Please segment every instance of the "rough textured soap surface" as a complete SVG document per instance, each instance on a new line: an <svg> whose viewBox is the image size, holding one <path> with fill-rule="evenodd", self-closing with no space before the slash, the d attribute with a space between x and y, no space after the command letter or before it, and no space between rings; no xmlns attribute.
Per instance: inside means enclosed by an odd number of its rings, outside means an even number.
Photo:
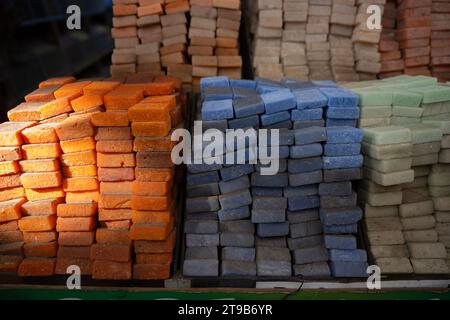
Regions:
<svg viewBox="0 0 450 320"><path fill-rule="evenodd" d="M388 127L368 128L364 129L364 142L376 145L381 145L396 144L407 143L411 142L411 133L409 129L401 127L395 126L390 126Z"/></svg>

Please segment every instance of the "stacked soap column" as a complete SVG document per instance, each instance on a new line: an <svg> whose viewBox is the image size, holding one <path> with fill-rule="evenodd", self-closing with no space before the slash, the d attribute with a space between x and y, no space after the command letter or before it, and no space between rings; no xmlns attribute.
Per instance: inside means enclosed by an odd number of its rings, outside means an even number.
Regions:
<svg viewBox="0 0 450 320"><path fill-rule="evenodd" d="M22 158L21 146L23 143L23 139L21 132L25 129L35 124L35 122L5 122L0 125L0 165L2 168L2 173L0 176L0 206L1 210L0 219L0 273L17 273L20 265L23 259L23 237L22 233L19 229L19 221L22 217L22 206L26 201L25 191L20 180L20 167L19 162Z"/></svg>
<svg viewBox="0 0 450 320"><path fill-rule="evenodd" d="M387 0L380 0L376 1L368 0L363 0L358 2L358 9L355 22L355 26L352 37L354 51L356 63L355 67L360 76L360 80L370 80L375 79L381 68L380 57L378 50L378 44L380 40L381 30L377 29L372 30L368 29L367 22L371 14L367 13L368 6L377 4L383 13L385 1Z"/></svg>
<svg viewBox="0 0 450 320"><path fill-rule="evenodd" d="M422 176L422 172L424 174L430 172L430 165L437 164L442 136L442 129L419 124L420 125L411 125L407 127L411 132L413 148L412 166L417 174L413 182L402 186L403 192L403 196L402 205L400 205L400 213L404 236L407 243L411 257L411 263L416 274L433 273L441 274L448 273L448 268L445 261L447 254L444 244L440 242L436 230L436 220L434 216L435 207L432 199L429 195L428 180L426 175ZM443 203L441 198L435 198L435 204L438 208Z"/></svg>
<svg viewBox="0 0 450 320"><path fill-rule="evenodd" d="M403 226L399 213L399 207L402 203L403 197L401 184L413 182L415 173L411 168L412 162L412 142L410 130L402 127L392 126L388 127L368 128L364 129L364 141L362 145L362 150L365 157L364 166L364 179L359 190L359 201L364 204L365 222L370 249L375 262L381 269L383 273L414 273L409 257L409 252L405 242L405 238L402 232Z"/></svg>
<svg viewBox="0 0 450 320"><path fill-rule="evenodd" d="M283 0L283 15L284 27L282 31L282 37L281 60L283 67L283 72L286 77L302 80L307 80L309 75L309 69L307 65L305 41L306 33L306 24L308 12L308 1Z"/></svg>
<svg viewBox="0 0 450 320"><path fill-rule="evenodd" d="M113 0L113 17L111 34L114 40L114 48L112 56L112 63L110 70L112 76L119 77L136 72L136 47L139 43L139 40L137 36L137 8L138 0Z"/></svg>
<svg viewBox="0 0 450 320"><path fill-rule="evenodd" d="M359 78L354 68L355 62L353 48L351 39L356 15L357 8L355 5L355 1L339 0L334 0L332 6L332 11L330 21L330 34L329 38L331 57L331 68L334 81L357 81Z"/></svg>
<svg viewBox="0 0 450 320"><path fill-rule="evenodd" d="M423 1L400 1L398 8L398 20L397 39L400 43L404 60L405 74L414 75L430 75L429 67L430 59L430 46L431 24L431 10L432 0L425 0Z"/></svg>
<svg viewBox="0 0 450 320"><path fill-rule="evenodd" d="M392 93L384 91L380 89L368 87L370 88L353 89L353 90L359 97L360 115L357 126L360 128L369 128L374 127L387 126L390 124L393 111L392 104ZM398 108L403 109L403 106ZM406 109L408 112L410 109ZM411 110L415 112L415 109Z"/></svg>
<svg viewBox="0 0 450 320"><path fill-rule="evenodd" d="M432 0L431 21L431 38L430 42L431 50L431 71L433 76L439 78L440 81L450 81L450 58L449 49L450 37L447 35L450 30L448 23L450 16L450 4L446 1Z"/></svg>
<svg viewBox="0 0 450 320"><path fill-rule="evenodd" d="M331 56L330 51L330 44L328 41L328 36L330 29L330 22L332 1L313 1L309 1L308 12L308 19L306 25L306 48L309 71L309 78L313 80L321 80L332 79L332 75L330 65L330 60Z"/></svg>

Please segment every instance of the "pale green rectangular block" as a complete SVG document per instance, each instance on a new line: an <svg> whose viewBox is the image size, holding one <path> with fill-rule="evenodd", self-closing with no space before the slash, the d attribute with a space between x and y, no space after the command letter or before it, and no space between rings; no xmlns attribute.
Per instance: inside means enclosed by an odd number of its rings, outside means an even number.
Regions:
<svg viewBox="0 0 450 320"><path fill-rule="evenodd" d="M403 245L405 242L401 229L398 230L382 231L371 232L367 232L368 239L371 246L376 245L380 246L389 245Z"/></svg>
<svg viewBox="0 0 450 320"><path fill-rule="evenodd" d="M383 90L379 90L378 88L367 88L363 89L355 89L354 91L359 97L359 106L388 106L392 105L392 93Z"/></svg>
<svg viewBox="0 0 450 320"><path fill-rule="evenodd" d="M420 242L427 243L437 242L439 239L437 232L434 230L417 230L413 231L405 231L404 234L405 240L409 243L416 243Z"/></svg>
<svg viewBox="0 0 450 320"><path fill-rule="evenodd" d="M434 228L436 223L434 216L430 215L428 216L424 216L408 218L403 218L401 219L403 227L403 230L425 230Z"/></svg>
<svg viewBox="0 0 450 320"><path fill-rule="evenodd" d="M440 115L442 112L442 104L440 103L433 103L429 104L422 104L421 107L423 109L423 113L422 115L426 117L427 116Z"/></svg>
<svg viewBox="0 0 450 320"><path fill-rule="evenodd" d="M386 192L386 193L403 191L402 190L402 186L400 185L385 187L387 186L382 186L370 180L366 179L362 179L358 184L358 187L368 191L371 192L381 193Z"/></svg>
<svg viewBox="0 0 450 320"><path fill-rule="evenodd" d="M447 264L445 259L411 259L411 263L416 274L448 274L449 272L449 268Z"/></svg>
<svg viewBox="0 0 450 320"><path fill-rule="evenodd" d="M450 163L450 149L443 149L439 154L439 161L440 163L444 163L446 164Z"/></svg>
<svg viewBox="0 0 450 320"><path fill-rule="evenodd" d="M426 155L434 153L439 153L441 149L441 142L439 141L434 141L434 142L415 144L413 147L413 157L418 156Z"/></svg>
<svg viewBox="0 0 450 320"><path fill-rule="evenodd" d="M405 90L393 90L393 100L392 104L395 106L412 107L418 107L422 104L423 96L424 95Z"/></svg>
<svg viewBox="0 0 450 320"><path fill-rule="evenodd" d="M440 187L434 186L429 186L429 190L430 196L435 197L439 197L446 196L450 195L450 185L448 186L444 186Z"/></svg>
<svg viewBox="0 0 450 320"><path fill-rule="evenodd" d="M390 124L390 118L362 118L358 120L358 127L361 128L369 128L380 127L389 126Z"/></svg>
<svg viewBox="0 0 450 320"><path fill-rule="evenodd" d="M434 211L434 205L432 200L425 200L427 201L423 201L414 203L405 203L400 205L399 207L399 211L400 217L405 218L424 216L432 215Z"/></svg>
<svg viewBox="0 0 450 320"><path fill-rule="evenodd" d="M412 124L416 124L420 123L421 119L420 118L402 117L397 116L393 116L390 121L391 125L398 126L403 126Z"/></svg>
<svg viewBox="0 0 450 320"><path fill-rule="evenodd" d="M431 173L450 173L450 164L437 164L431 167ZM449 184L450 186L450 182L449 180Z"/></svg>
<svg viewBox="0 0 450 320"><path fill-rule="evenodd" d="M390 258L401 257L408 258L409 256L409 252L406 245L397 245L395 246L371 246L371 250L372 254L375 258Z"/></svg>
<svg viewBox="0 0 450 320"><path fill-rule="evenodd" d="M378 218L366 219L365 222L366 228L368 232L386 231L397 230L401 230L402 227L401 222L399 217L388 217L384 218Z"/></svg>
<svg viewBox="0 0 450 320"><path fill-rule="evenodd" d="M382 173L372 169L364 167L364 178L370 179L379 184L385 186L391 186L400 184L407 183L414 181L414 171L412 170L401 171L392 173Z"/></svg>
<svg viewBox="0 0 450 320"><path fill-rule="evenodd" d="M439 128L434 127L430 125L422 124L417 124L413 125L408 125L404 127L408 128L411 132L411 142L414 144L419 144L437 141L441 140L443 135L441 129Z"/></svg>
<svg viewBox="0 0 450 320"><path fill-rule="evenodd" d="M415 272L412 266L409 258L401 257L387 257L385 258L376 258L375 263L381 270L382 274L411 274Z"/></svg>
<svg viewBox="0 0 450 320"><path fill-rule="evenodd" d="M424 110L422 108L418 107L412 107L398 106L394 106L392 110L392 115L395 116L401 117L420 118L422 115Z"/></svg>
<svg viewBox="0 0 450 320"><path fill-rule="evenodd" d="M409 129L399 126L385 126L387 127L369 128L363 130L364 134L364 141L371 144L378 145L396 144L409 143L411 142L411 133Z"/></svg>
<svg viewBox="0 0 450 320"><path fill-rule="evenodd" d="M448 172L432 172L429 176L428 178L428 182L430 186L446 186L450 185L450 173Z"/></svg>
<svg viewBox="0 0 450 320"><path fill-rule="evenodd" d="M369 107L361 107L360 112L360 118L363 119L368 119L372 118L373 119L386 118L390 118L392 114L392 107L388 106L371 106Z"/></svg>
<svg viewBox="0 0 450 320"><path fill-rule="evenodd" d="M444 149L450 149L450 135L447 135L443 136L443 138L441 142L441 148Z"/></svg>
<svg viewBox="0 0 450 320"><path fill-rule="evenodd" d="M414 181L410 183L400 185L403 190L418 188L427 188L428 186L428 178L426 177L415 177Z"/></svg>
<svg viewBox="0 0 450 320"><path fill-rule="evenodd" d="M380 172L383 173L390 173L400 171L410 170L412 163L412 158L408 158L388 160L378 160L365 156L364 159L364 164L365 166Z"/></svg>
<svg viewBox="0 0 450 320"><path fill-rule="evenodd" d="M402 158L410 157L412 156L413 146L411 143L399 144L375 145L364 142L362 144L362 153L371 157L378 160L386 160Z"/></svg>
<svg viewBox="0 0 450 320"><path fill-rule="evenodd" d="M417 166L421 166L437 164L439 161L439 154L437 153L433 154L431 154L419 156L413 156L412 159L412 165L413 167Z"/></svg>
<svg viewBox="0 0 450 320"><path fill-rule="evenodd" d="M450 87L438 85L430 86L422 87L415 87L411 89L410 90L410 91L421 94L423 95L423 99L422 104L432 103L446 101L450 100Z"/></svg>
<svg viewBox="0 0 450 320"><path fill-rule="evenodd" d="M389 205L387 206L400 205L402 202L402 192L382 193L376 193L365 191L367 190L360 189L358 192L358 199L367 203L372 206L378 206Z"/></svg>
<svg viewBox="0 0 450 320"><path fill-rule="evenodd" d="M408 75L400 75L398 76L392 77L381 80L381 82L388 83L405 83L410 81L415 77Z"/></svg>
<svg viewBox="0 0 450 320"><path fill-rule="evenodd" d="M438 81L438 79L434 77L424 76L415 76L407 82L409 88L417 88L424 87L433 86L437 85Z"/></svg>
<svg viewBox="0 0 450 320"><path fill-rule="evenodd" d="M450 133L450 120L424 120L422 121L424 124L428 124L434 127L440 128L441 129L443 134L445 135L449 135Z"/></svg>

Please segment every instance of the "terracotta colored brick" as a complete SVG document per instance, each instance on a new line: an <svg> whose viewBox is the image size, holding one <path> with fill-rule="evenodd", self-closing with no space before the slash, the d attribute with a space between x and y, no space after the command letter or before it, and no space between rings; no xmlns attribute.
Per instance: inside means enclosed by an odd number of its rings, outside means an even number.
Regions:
<svg viewBox="0 0 450 320"><path fill-rule="evenodd" d="M104 140L102 141L98 141L96 145L96 148L97 152L102 153L129 153L133 152L133 140Z"/></svg>
<svg viewBox="0 0 450 320"><path fill-rule="evenodd" d="M166 4L165 8L166 14L173 14L183 12L188 12L190 8L189 3L187 0L177 0L179 1L175 1L167 3Z"/></svg>
<svg viewBox="0 0 450 320"><path fill-rule="evenodd" d="M162 211L133 211L132 216L132 222L135 223L168 223L173 216L174 212L173 208L168 210Z"/></svg>
<svg viewBox="0 0 450 320"><path fill-rule="evenodd" d="M137 35L137 28L134 26L128 26L126 27L114 28L114 26L111 30L111 33L113 38L125 38L136 37Z"/></svg>
<svg viewBox="0 0 450 320"><path fill-rule="evenodd" d="M170 253L162 253L158 254L137 254L136 257L136 264L171 264L173 260L173 255Z"/></svg>
<svg viewBox="0 0 450 320"><path fill-rule="evenodd" d="M80 269L81 275L91 275L92 273L92 262L90 259L72 258L59 258L59 256L56 260L55 272L53 272L57 275L68 275L67 271L68 267L75 265L79 267Z"/></svg>
<svg viewBox="0 0 450 320"><path fill-rule="evenodd" d="M94 244L91 248L91 260L106 260L118 262L127 262L131 260L131 243L127 244L119 244L109 243L107 244Z"/></svg>
<svg viewBox="0 0 450 320"><path fill-rule="evenodd" d="M432 0L402 0L402 1L399 5L399 10L403 10L409 8L410 8L431 7L432 3Z"/></svg>
<svg viewBox="0 0 450 320"><path fill-rule="evenodd" d="M0 161L14 161L21 160L22 158L21 148L19 147L0 147Z"/></svg>
<svg viewBox="0 0 450 320"><path fill-rule="evenodd" d="M128 140L132 139L131 130L131 128L127 127L101 127L97 129L97 133L95 137L96 142L97 141L109 141L124 140Z"/></svg>
<svg viewBox="0 0 450 320"><path fill-rule="evenodd" d="M132 192L134 195L143 196L164 196L170 193L171 188L173 183L169 182L146 182L134 181L132 187Z"/></svg>
<svg viewBox="0 0 450 320"><path fill-rule="evenodd" d="M142 89L138 87L130 85L125 85L120 86L114 90L104 96L104 100L105 106L107 110L128 110L128 108L136 104L141 101L144 97L144 93Z"/></svg>
<svg viewBox="0 0 450 320"><path fill-rule="evenodd" d="M94 114L92 117L92 122L95 126L100 127L126 127L129 125L129 121L127 112L123 111L110 111L106 112L103 112Z"/></svg>
<svg viewBox="0 0 450 320"><path fill-rule="evenodd" d="M23 240L23 236L21 231L15 230L17 231L9 231L1 232L0 235L0 243L5 243L22 242Z"/></svg>
<svg viewBox="0 0 450 320"><path fill-rule="evenodd" d="M131 207L133 210L142 211L161 211L166 210L169 208L169 204L170 202L169 197L155 197L137 196L133 195L131 198Z"/></svg>
<svg viewBox="0 0 450 320"><path fill-rule="evenodd" d="M50 101L46 103L39 108L40 114L41 119L46 119L50 118L66 113L72 112L73 110L70 103L73 100L79 97L78 93L73 95L69 96L68 96Z"/></svg>
<svg viewBox="0 0 450 320"><path fill-rule="evenodd" d="M427 38L430 37L431 28L429 27L414 27L416 28L412 28L398 29L396 35L398 40L415 39Z"/></svg>
<svg viewBox="0 0 450 320"><path fill-rule="evenodd" d="M420 47L405 49L403 51L403 57L406 59L423 56L426 56L430 54L430 47L428 46L424 47Z"/></svg>
<svg viewBox="0 0 450 320"><path fill-rule="evenodd" d="M18 255L22 256L22 251L24 243L22 242L14 242L10 243L0 244L0 255Z"/></svg>
<svg viewBox="0 0 450 320"><path fill-rule="evenodd" d="M100 222L100 226L101 228L105 228L113 230L124 230L128 231L129 230L131 225L131 221L129 220L119 220L117 221L106 221Z"/></svg>
<svg viewBox="0 0 450 320"><path fill-rule="evenodd" d="M153 4L145 6L139 6L137 9L137 13L138 17L140 17L152 15L160 15L164 14L163 8L162 7L160 3L157 3Z"/></svg>
<svg viewBox="0 0 450 320"><path fill-rule="evenodd" d="M23 143L23 138L21 134L22 131L27 128L36 125L36 122L5 122L0 125L0 146L4 147L8 147L21 146Z"/></svg>
<svg viewBox="0 0 450 320"><path fill-rule="evenodd" d="M131 240L129 236L129 232L126 230L114 230L102 228L100 228L96 230L96 242L99 244L118 244L129 245L131 244Z"/></svg>
<svg viewBox="0 0 450 320"><path fill-rule="evenodd" d="M58 259L59 258L72 259L90 259L90 246L59 246L57 254Z"/></svg>
<svg viewBox="0 0 450 320"><path fill-rule="evenodd" d="M127 209L131 207L131 197L130 195L112 194L101 194L99 200L99 208L106 209Z"/></svg>
<svg viewBox="0 0 450 320"><path fill-rule="evenodd" d="M95 150L87 150L89 151L85 151L65 154L61 155L61 162L63 166L73 167L78 166L96 165L96 154Z"/></svg>
<svg viewBox="0 0 450 320"><path fill-rule="evenodd" d="M138 254L147 253L145 254L152 253L171 253L175 247L176 241L176 230L174 229L166 239L162 241L135 241L134 243L135 253Z"/></svg>
<svg viewBox="0 0 450 320"><path fill-rule="evenodd" d="M97 213L97 203L93 201L89 203L63 203L58 205L57 209L57 213L58 217L94 217Z"/></svg>
<svg viewBox="0 0 450 320"><path fill-rule="evenodd" d="M45 144L30 144L22 146L22 150L23 156L25 160L42 159L53 159L57 158L62 154L61 149L59 143L49 143Z"/></svg>
<svg viewBox="0 0 450 320"><path fill-rule="evenodd" d="M124 168L135 167L136 163L134 153L127 153L123 154L113 153L97 153L97 166L105 168Z"/></svg>
<svg viewBox="0 0 450 320"><path fill-rule="evenodd" d="M18 272L19 276L25 277L38 276L50 276L54 274L55 264L55 259L51 258L27 258L22 261L19 267Z"/></svg>
<svg viewBox="0 0 450 320"><path fill-rule="evenodd" d="M142 168L169 168L174 166L174 163L172 162L171 153L169 152L136 152L136 166Z"/></svg>
<svg viewBox="0 0 450 320"><path fill-rule="evenodd" d="M78 95L80 96L83 95L83 88L91 83L91 81L82 81L78 82L75 82L67 84L66 84L62 86L54 92L54 95L56 99L65 97L69 96Z"/></svg>
<svg viewBox="0 0 450 320"><path fill-rule="evenodd" d="M132 186L133 182L129 181L124 181L126 182L101 182L100 185L100 192L103 194L120 194L122 195L126 194L131 195L132 193Z"/></svg>
<svg viewBox="0 0 450 320"><path fill-rule="evenodd" d="M147 122L157 121L161 121L166 122L170 121L170 114L171 106L167 103L168 104L158 103L148 103L142 102L131 107L128 111L128 116L131 121Z"/></svg>
<svg viewBox="0 0 450 320"><path fill-rule="evenodd" d="M76 78L72 76L68 76L64 77L57 77L51 78L41 82L39 85L39 88L44 88L54 86L62 86L66 84L75 82L76 80Z"/></svg>
<svg viewBox="0 0 450 320"><path fill-rule="evenodd" d="M28 200L30 201L34 201L50 199L60 198L65 196L65 192L63 191L62 187L55 187L57 188L37 189L25 189L25 193Z"/></svg>
<svg viewBox="0 0 450 320"><path fill-rule="evenodd" d="M29 173L25 173L21 175L21 181L24 188L35 189L40 189L58 187L62 185L62 175L61 171L55 171L53 172L47 172Z"/></svg>
<svg viewBox="0 0 450 320"><path fill-rule="evenodd" d="M96 260L93 262L92 277L94 279L119 280L130 280L132 276L132 262L115 262L104 260Z"/></svg>
<svg viewBox="0 0 450 320"><path fill-rule="evenodd" d="M37 121L41 120L40 107L46 103L44 102L23 102L17 106L7 112L8 119L13 122L28 121Z"/></svg>
<svg viewBox="0 0 450 320"><path fill-rule="evenodd" d="M67 192L66 195L66 203L90 203L93 201L98 202L99 200L99 192L97 191L82 191L78 192Z"/></svg>
<svg viewBox="0 0 450 320"><path fill-rule="evenodd" d="M95 131L93 126L91 123L91 115L80 115L78 116L70 117L58 125L56 129L57 134L60 140L71 140L85 137L89 137L94 136Z"/></svg>
<svg viewBox="0 0 450 320"><path fill-rule="evenodd" d="M0 162L0 176L8 175L18 173L20 172L20 167L18 162L16 161L3 161L5 162Z"/></svg>
<svg viewBox="0 0 450 320"><path fill-rule="evenodd" d="M80 177L76 178L72 178L64 179L63 182L63 188L65 192L89 191L93 191L98 190L99 186L98 180L94 177Z"/></svg>
<svg viewBox="0 0 450 320"><path fill-rule="evenodd" d="M399 20L398 28L401 29L405 28L424 27L430 26L432 21L431 16L421 16L413 19L409 19Z"/></svg>
<svg viewBox="0 0 450 320"><path fill-rule="evenodd" d="M92 177L97 176L97 166L95 165L86 165L88 166L84 166L64 167L62 169L63 173L66 178L85 177Z"/></svg>
<svg viewBox="0 0 450 320"><path fill-rule="evenodd" d="M174 170L170 168L136 168L135 171L136 176L136 180L146 182L144 181L151 182L165 182L173 180Z"/></svg>
<svg viewBox="0 0 450 320"><path fill-rule="evenodd" d="M126 220L130 220L132 216L132 210L130 209L107 209L99 208L99 213L98 220L103 222L110 221Z"/></svg>
<svg viewBox="0 0 450 320"><path fill-rule="evenodd" d="M48 86L50 87L43 88L39 88L35 90L29 94L25 96L25 101L28 102L47 102L55 99L54 95L54 91L58 89L61 86Z"/></svg>
<svg viewBox="0 0 450 320"><path fill-rule="evenodd" d="M420 57L416 57L404 59L405 67L414 67L428 65L430 61L430 57L428 56L422 56Z"/></svg>
<svg viewBox="0 0 450 320"><path fill-rule="evenodd" d="M20 161L20 170L25 173L47 172L52 172L61 170L60 169L60 164L58 159L43 159L41 160L26 160Z"/></svg>
<svg viewBox="0 0 450 320"><path fill-rule="evenodd" d="M18 255L0 255L0 273L17 273L18 270L20 265L21 264L23 259L22 256Z"/></svg>
<svg viewBox="0 0 450 320"><path fill-rule="evenodd" d="M56 129L57 124L53 123L47 123L43 124L28 128L22 131L23 139L24 144L35 144L56 143L60 141L56 133L55 127Z"/></svg>
<svg viewBox="0 0 450 320"><path fill-rule="evenodd" d="M152 83L146 84L145 87L144 92L145 96L153 96L170 95L176 92L175 84L172 82L154 82Z"/></svg>
<svg viewBox="0 0 450 320"><path fill-rule="evenodd" d="M95 236L95 232L60 232L59 235L58 242L60 246L89 246L93 244L94 242Z"/></svg>
<svg viewBox="0 0 450 320"><path fill-rule="evenodd" d="M70 231L72 232L91 231L95 230L96 226L96 217L73 217L69 218L63 217L58 217L57 221L56 230L59 232L66 232Z"/></svg>
<svg viewBox="0 0 450 320"><path fill-rule="evenodd" d="M122 5L113 5L113 15L117 17L118 16L124 16L135 15L137 12L137 6L132 4L133 5L124 5L120 4Z"/></svg>
<svg viewBox="0 0 450 320"><path fill-rule="evenodd" d="M130 181L134 180L135 175L134 174L134 168L98 168L98 180L104 182L128 181Z"/></svg>
<svg viewBox="0 0 450 320"><path fill-rule="evenodd" d="M130 229L130 238L133 240L161 241L167 238L174 226L174 219L170 219L172 220L168 223L160 223L162 222L155 223L133 224Z"/></svg>
<svg viewBox="0 0 450 320"><path fill-rule="evenodd" d="M55 241L58 239L58 233L55 231L47 231L45 232L23 232L23 241L27 243L43 243Z"/></svg>
<svg viewBox="0 0 450 320"><path fill-rule="evenodd" d="M73 153L85 151L94 150L96 149L96 143L93 137L85 137L83 138L61 141L60 144L62 150L65 154L69 153Z"/></svg>
<svg viewBox="0 0 450 320"><path fill-rule="evenodd" d="M19 227L21 231L26 232L34 232L51 231L55 229L56 225L56 215L50 215L46 216L30 216L22 217L19 221Z"/></svg>
<svg viewBox="0 0 450 320"><path fill-rule="evenodd" d="M133 279L140 280L165 280L170 278L170 263L166 264L137 264L133 265Z"/></svg>
<svg viewBox="0 0 450 320"><path fill-rule="evenodd" d="M69 116L72 117L78 116L81 115L89 115L91 116L97 113L104 112L104 108L102 107L94 107L89 109L77 112L70 113Z"/></svg>
<svg viewBox="0 0 450 320"><path fill-rule="evenodd" d="M14 231L18 230L18 222L17 220L13 220L13 221L4 222L0 222L0 232L9 231ZM0 254L2 254L1 252L0 250Z"/></svg>
<svg viewBox="0 0 450 320"><path fill-rule="evenodd" d="M120 82L114 81L94 81L88 85L84 87L83 86L83 91L84 95L95 95L95 94L99 95L103 95L113 90L120 85Z"/></svg>
<svg viewBox="0 0 450 320"><path fill-rule="evenodd" d="M21 208L24 203L26 202L26 198L21 198L17 199L7 201L1 202L0 203L0 222L6 222L20 219L22 216Z"/></svg>
<svg viewBox="0 0 450 320"><path fill-rule="evenodd" d="M5 190L4 189L20 187L22 186L21 183L20 178L21 174L17 173L19 174L5 175L7 176L0 176L0 187L1 191L0 192L2 192ZM0 200L3 201L5 200Z"/></svg>
<svg viewBox="0 0 450 320"><path fill-rule="evenodd" d="M57 198L55 199L50 199L38 201L29 201L23 204L22 207L22 212L26 215L52 215L57 213L57 207L64 202L64 198Z"/></svg>
<svg viewBox="0 0 450 320"><path fill-rule="evenodd" d="M25 243L24 246L24 253L26 257L32 257L49 258L56 257L58 248L58 245L56 241L48 243Z"/></svg>

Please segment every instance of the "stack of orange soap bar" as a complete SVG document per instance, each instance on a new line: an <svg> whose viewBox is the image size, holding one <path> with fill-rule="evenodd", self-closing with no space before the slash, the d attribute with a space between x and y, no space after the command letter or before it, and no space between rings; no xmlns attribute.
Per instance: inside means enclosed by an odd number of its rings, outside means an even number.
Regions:
<svg viewBox="0 0 450 320"><path fill-rule="evenodd" d="M0 273L16 273L22 260L23 237L22 233L19 229L19 221L22 217L21 206L26 201L25 192L20 179L20 164L19 162L22 158L21 146L23 143L22 131L31 126L35 125L35 122L5 122L0 125Z"/></svg>

